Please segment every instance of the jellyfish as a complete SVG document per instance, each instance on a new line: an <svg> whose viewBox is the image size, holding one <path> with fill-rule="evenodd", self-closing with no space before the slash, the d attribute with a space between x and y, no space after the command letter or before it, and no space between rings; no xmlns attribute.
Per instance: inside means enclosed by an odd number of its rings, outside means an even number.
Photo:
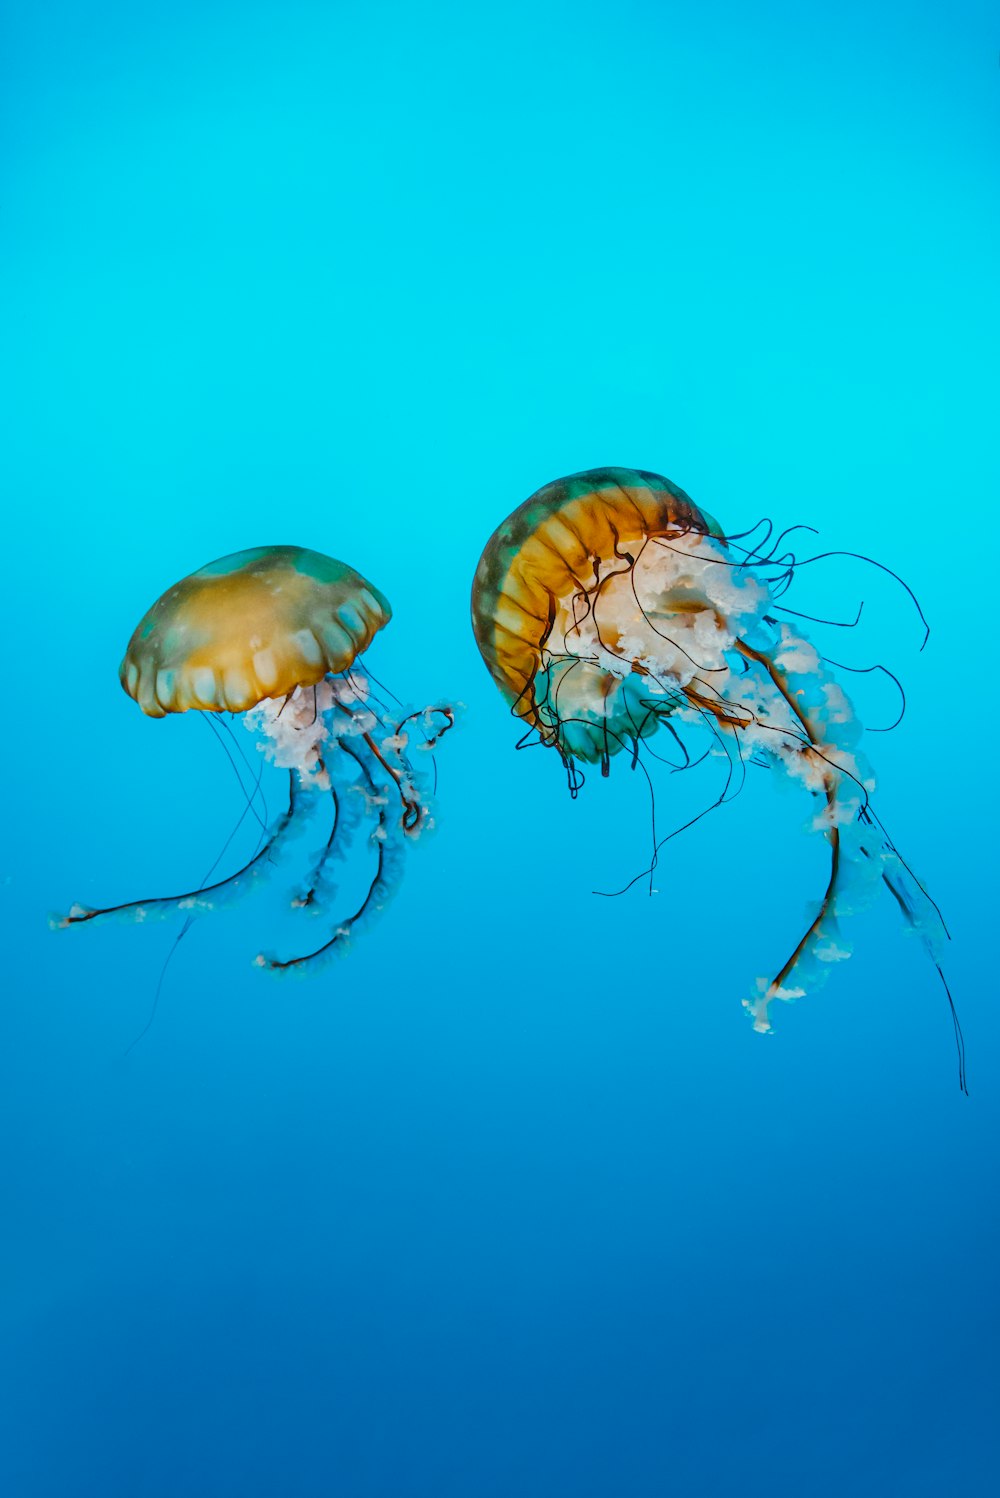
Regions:
<svg viewBox="0 0 1000 1498"><path fill-rule="evenodd" d="M525 732L518 747L540 744L557 751L574 797L583 786L584 766L597 764L605 777L619 755L636 768L652 735L663 734L680 770L693 764L685 729L707 726L728 767L718 806L737 790L749 761L777 767L813 797L817 809L810 825L829 845L829 878L814 914L785 960L743 1002L757 1032L768 1032L773 1001L799 998L850 949L841 932L842 919L875 884L887 889L937 961L939 939L946 935L938 909L905 864L872 808L874 778L858 747L861 727L845 692L779 601L801 563L783 546L784 535L748 544L755 531L730 537L681 490L657 473L604 467L560 479L538 490L498 527L483 550L472 589L472 626L486 666ZM655 835L651 863L636 879L651 875L665 841Z"/></svg>
<svg viewBox="0 0 1000 1498"><path fill-rule="evenodd" d="M406 848L432 825L433 774L419 764L455 720L448 705L412 710L390 703L360 657L392 615L385 596L350 566L318 552L290 545L246 549L208 564L169 588L148 610L133 633L120 668L121 686L149 718L195 711L229 726L222 714L239 715L265 757L288 773L288 803L273 825L262 822L262 840L252 859L231 876L182 893L98 908L76 904L55 924L64 928L111 916L140 921L181 912L191 918L238 898L284 865L291 845L325 801L332 823L291 903L323 919L323 937L299 956L257 955L257 965L280 971L315 969L383 907L398 884ZM363 829L371 870L367 891L354 913L336 915L337 867L362 840Z"/></svg>

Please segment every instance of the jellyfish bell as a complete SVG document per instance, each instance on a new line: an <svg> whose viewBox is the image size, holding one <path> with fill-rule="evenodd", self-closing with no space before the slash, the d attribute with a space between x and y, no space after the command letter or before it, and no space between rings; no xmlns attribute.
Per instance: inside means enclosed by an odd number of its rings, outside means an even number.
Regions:
<svg viewBox="0 0 1000 1498"><path fill-rule="evenodd" d="M503 521L486 544L475 575L471 601L474 633L486 666L529 740L553 748L561 758L573 796L583 786L583 766L599 765L604 776L623 753L635 768L645 743L656 733L668 733L686 756L684 729L706 727L727 757L726 782L716 804L721 804L739 784L749 758L778 767L820 802L813 826L826 838L830 855L828 883L814 916L784 963L744 1002L758 1031L768 1031L772 1001L800 997L847 951L836 923L880 879L934 954L943 926L936 908L906 867L871 808L874 779L857 746L861 727L846 695L809 641L787 621L778 620L779 598L798 565L789 550L742 545L668 479L644 470L604 467L560 479L538 490Z"/></svg>
<svg viewBox="0 0 1000 1498"><path fill-rule="evenodd" d="M312 550L287 545L244 550L208 564L168 589L145 614L132 635L119 673L123 688L151 718L190 710L241 713L267 698L281 698L348 669L392 616L385 596L348 565Z"/></svg>
<svg viewBox="0 0 1000 1498"><path fill-rule="evenodd" d="M213 561L172 586L151 606L134 631L119 670L123 688L149 718L189 712L240 715L265 757L289 773L289 803L250 862L228 878L178 895L135 901L101 909L78 905L54 924L69 927L112 914L136 920L180 911L196 914L237 898L279 866L288 847L323 800L332 806L332 827L292 905L324 915L331 927L327 939L303 955L283 959L261 955L257 964L275 969L310 968L343 945L362 920L382 909L400 879L405 846L433 823L430 777L415 761L451 727L455 717L449 705L409 710L389 702L364 666L361 655L392 616L387 598L354 569L317 551L291 546L253 548ZM333 919L337 886L332 874L367 825L374 869L364 902L353 914Z"/></svg>

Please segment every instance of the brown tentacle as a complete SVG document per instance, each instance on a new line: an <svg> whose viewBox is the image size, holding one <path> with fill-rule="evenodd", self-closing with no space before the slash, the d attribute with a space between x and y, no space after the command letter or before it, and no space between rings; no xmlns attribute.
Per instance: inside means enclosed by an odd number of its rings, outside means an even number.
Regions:
<svg viewBox="0 0 1000 1498"><path fill-rule="evenodd" d="M811 940L818 934L836 891L839 871L840 849L840 832L835 817L831 816L830 833L831 855L831 870L828 884L816 917L801 938L790 957L781 968L768 989L767 998L774 998L794 968ZM735 647L740 654L763 668L803 729L813 749L819 752L820 743L806 714L789 691L784 675L769 656L737 640ZM837 802L838 782L836 770L824 762L822 772L827 803L832 814Z"/></svg>
<svg viewBox="0 0 1000 1498"><path fill-rule="evenodd" d="M373 755L395 784L403 810L402 823L405 831L412 831L420 824L423 814L423 808L418 798L408 794L402 776L386 759L368 732L362 732L361 737ZM339 701L335 704L346 716L351 716L351 710Z"/></svg>
<svg viewBox="0 0 1000 1498"><path fill-rule="evenodd" d="M420 823L423 813L423 809L419 799L407 793L402 775L388 763L369 733L365 732L361 737L377 760L395 783L403 809L402 824L405 830L410 831Z"/></svg>

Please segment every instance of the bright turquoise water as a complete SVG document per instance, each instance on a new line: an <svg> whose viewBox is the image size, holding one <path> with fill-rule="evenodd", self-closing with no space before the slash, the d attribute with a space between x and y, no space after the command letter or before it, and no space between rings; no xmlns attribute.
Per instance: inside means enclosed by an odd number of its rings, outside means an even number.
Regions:
<svg viewBox="0 0 1000 1498"><path fill-rule="evenodd" d="M997 1084L993 675L997 476L997 31L987 5L508 5L244 4L86 7L38 2L5 15L0 280L4 341L5 951L0 1058L0 1483L9 1498L557 1498L981 1494L997 1483ZM933 973L885 900L852 924L856 954L817 995L778 1010L772 1038L754 1036L739 1002L794 936L823 882L823 847L801 831L810 808L759 771L739 799L670 845L655 898L595 899L642 867L647 822L642 787L623 767L571 804L552 756L514 753L515 730L479 661L468 624L468 586L482 544L499 519L546 479L607 462L662 470L734 530L764 515L819 527L822 545L871 552L908 577L933 624L927 650L904 594L852 563L820 564L802 575L798 607L843 618L867 602L858 637L824 637L836 660L889 665L906 683L910 710L898 732L870 737L883 817L950 917L948 969L967 1035L971 1099L959 1096L948 1011ZM222 553L278 541L328 550L364 571L391 599L396 617L369 656L374 671L412 702L454 697L466 710L440 755L440 820L383 923L313 984L273 980L249 964L263 937L294 931L273 890L192 929L176 952L151 1033L122 1060L145 1020L173 928L109 925L52 935L46 913L197 883L241 809L230 767L197 719L145 720L118 688L117 665L133 625L165 585ZM660 814L682 820L716 794L715 764L661 787ZM854 679L858 709L876 726L895 716L893 689L870 676Z"/></svg>

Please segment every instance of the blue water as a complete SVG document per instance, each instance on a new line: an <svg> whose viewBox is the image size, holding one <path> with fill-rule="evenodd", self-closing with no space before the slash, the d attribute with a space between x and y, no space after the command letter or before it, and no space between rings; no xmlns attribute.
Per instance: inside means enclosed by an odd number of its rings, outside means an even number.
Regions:
<svg viewBox="0 0 1000 1498"><path fill-rule="evenodd" d="M11 1498L657 1498L970 1495L996 1492L999 1028L995 985L995 661L998 283L997 18L986 4L653 4L80 6L41 1L5 10L0 276L3 334L5 773L0 1110L0 1490ZM886 899L851 923L855 954L818 994L776 1010L774 1036L754 1036L740 1002L786 952L825 878L805 799L755 770L742 797L669 845L654 895L598 900L641 867L648 837L645 792L623 764L571 803L554 755L514 753L516 731L479 660L466 618L470 575L492 527L543 481L601 463L664 471L734 531L763 516L818 527L822 547L870 552L908 578L933 625L928 647L905 593L855 562L821 563L801 575L798 608L863 623L822 637L835 660L890 666L908 691L903 726L869 740L883 818L950 918L948 972L966 1031L971 1098L959 1095L948 1006L932 969ZM51 934L47 912L197 883L241 811L233 772L196 716L147 721L119 689L116 667L135 621L167 584L219 554L276 541L317 547L360 567L391 598L396 616L368 660L402 697L464 703L460 726L441 748L439 820L382 923L313 983L274 980L249 963L264 938L295 930L274 889L190 929L169 967L154 1027L130 1055L176 927L108 924ZM716 795L719 764L660 783L660 815L680 821ZM893 686L876 673L851 679L859 712L877 727L897 715ZM228 856L253 851L246 825Z"/></svg>

